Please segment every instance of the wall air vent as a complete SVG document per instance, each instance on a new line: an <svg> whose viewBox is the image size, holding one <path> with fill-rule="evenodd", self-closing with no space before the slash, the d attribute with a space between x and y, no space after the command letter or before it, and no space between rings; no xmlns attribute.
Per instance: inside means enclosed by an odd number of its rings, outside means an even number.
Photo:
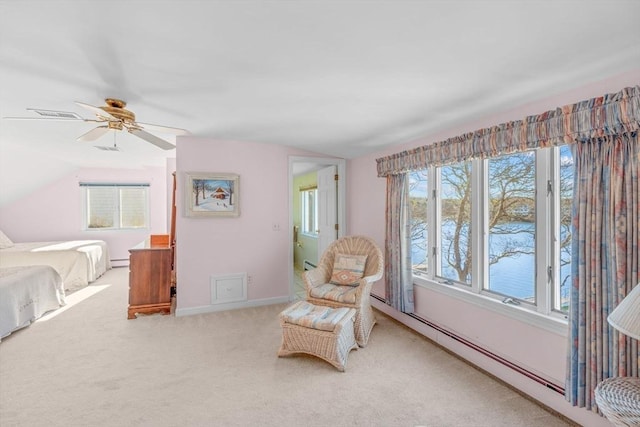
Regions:
<svg viewBox="0 0 640 427"><path fill-rule="evenodd" d="M34 109L26 109L32 111L42 116L50 118L66 119L73 120L83 120L83 118L77 114L73 112L57 111L50 110Z"/></svg>
<svg viewBox="0 0 640 427"><path fill-rule="evenodd" d="M100 150L107 151L120 151L120 149L116 146L93 146L96 148Z"/></svg>

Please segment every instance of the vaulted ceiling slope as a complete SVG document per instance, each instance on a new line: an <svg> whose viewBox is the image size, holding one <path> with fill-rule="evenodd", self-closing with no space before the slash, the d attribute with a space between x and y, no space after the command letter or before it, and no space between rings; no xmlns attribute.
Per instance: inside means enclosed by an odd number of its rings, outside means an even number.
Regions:
<svg viewBox="0 0 640 427"><path fill-rule="evenodd" d="M106 98L123 99L141 122L184 128L197 136L290 145L328 155L352 158L395 144L407 142L462 123L640 67L639 0L579 0L316 1L214 1L70 0L66 1L0 0L0 159L0 180L15 179L23 159L31 162L35 170L54 175L75 167L133 167L164 164L166 156L175 157L175 150L164 151L125 132L111 132L91 143L76 142L76 138L95 127L96 123L10 120L3 117L37 117L29 108L69 111L90 119L93 114L73 102L78 101L100 107ZM114 153L95 149L116 144L121 151ZM174 135L156 135L175 143Z"/></svg>

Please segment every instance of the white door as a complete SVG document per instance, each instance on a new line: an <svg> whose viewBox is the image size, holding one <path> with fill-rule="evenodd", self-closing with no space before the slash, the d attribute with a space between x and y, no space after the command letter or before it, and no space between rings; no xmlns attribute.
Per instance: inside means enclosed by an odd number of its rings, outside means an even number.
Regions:
<svg viewBox="0 0 640 427"><path fill-rule="evenodd" d="M338 210L337 201L337 179L336 166L333 165L317 171L317 178L318 204L318 257L320 258L325 250L331 243L337 239L338 233L337 227L338 223L337 214Z"/></svg>

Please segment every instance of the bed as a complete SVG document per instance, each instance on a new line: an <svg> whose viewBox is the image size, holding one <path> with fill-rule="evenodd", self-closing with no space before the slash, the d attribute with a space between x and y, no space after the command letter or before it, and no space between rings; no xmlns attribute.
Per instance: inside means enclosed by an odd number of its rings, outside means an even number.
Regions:
<svg viewBox="0 0 640 427"><path fill-rule="evenodd" d="M38 266L25 266L0 268L0 340L15 331L29 325L47 312L56 309L65 304L65 294L60 275L51 266L42 265Z"/></svg>
<svg viewBox="0 0 640 427"><path fill-rule="evenodd" d="M107 243L101 240L84 240L49 242L36 242L14 243L0 231L0 268L39 265L48 265L54 268L61 277L66 293L71 292L86 286L94 281L111 268Z"/></svg>

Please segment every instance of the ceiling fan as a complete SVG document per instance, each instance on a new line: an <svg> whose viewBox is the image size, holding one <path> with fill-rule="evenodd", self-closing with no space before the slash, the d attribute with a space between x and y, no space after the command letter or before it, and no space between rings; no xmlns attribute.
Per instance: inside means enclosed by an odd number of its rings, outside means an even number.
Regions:
<svg viewBox="0 0 640 427"><path fill-rule="evenodd" d="M126 109L126 102L115 98L107 98L105 101L106 105L98 107L75 101L76 104L93 112L97 118L93 119L86 119L73 112L46 110L31 108L26 109L35 112L49 120L55 119L62 120L81 120L85 122L94 122L102 124L77 138L77 141L84 142L94 141L104 135L110 130L119 131L125 129L130 133L164 150L170 150L175 148L175 145L146 131L145 129L155 131L177 135L185 135L190 133L187 130L183 129L136 122L134 113Z"/></svg>

